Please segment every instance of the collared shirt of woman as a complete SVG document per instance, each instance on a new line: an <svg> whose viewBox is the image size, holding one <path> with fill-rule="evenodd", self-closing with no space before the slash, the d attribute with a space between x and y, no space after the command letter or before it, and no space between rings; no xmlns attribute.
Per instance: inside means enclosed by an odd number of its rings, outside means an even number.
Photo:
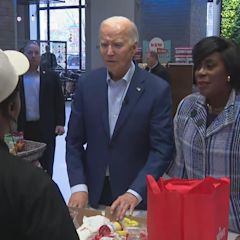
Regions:
<svg viewBox="0 0 240 240"><path fill-rule="evenodd" d="M169 176L187 178L203 178L209 175L218 178L224 176L228 176L231 181L229 230L240 233L240 91L240 51L238 47L234 42L218 37L206 37L198 42L193 49L194 75L199 92L190 95L183 99L179 105L174 120L175 141L176 149L176 157L168 171Z"/></svg>

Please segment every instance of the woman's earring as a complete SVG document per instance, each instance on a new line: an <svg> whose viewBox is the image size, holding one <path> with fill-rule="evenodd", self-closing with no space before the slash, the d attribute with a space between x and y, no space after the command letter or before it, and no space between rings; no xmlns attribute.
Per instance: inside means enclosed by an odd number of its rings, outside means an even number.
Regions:
<svg viewBox="0 0 240 240"><path fill-rule="evenodd" d="M227 78L227 82L229 83L231 79L231 77L229 75Z"/></svg>

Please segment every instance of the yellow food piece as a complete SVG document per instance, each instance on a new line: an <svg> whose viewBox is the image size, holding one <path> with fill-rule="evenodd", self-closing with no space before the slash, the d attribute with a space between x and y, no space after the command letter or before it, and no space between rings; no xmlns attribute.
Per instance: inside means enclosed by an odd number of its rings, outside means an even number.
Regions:
<svg viewBox="0 0 240 240"><path fill-rule="evenodd" d="M135 227L139 225L139 223L137 221L129 219L130 218L125 217L122 222L122 224L126 227Z"/></svg>
<svg viewBox="0 0 240 240"><path fill-rule="evenodd" d="M128 234L128 232L123 230L119 231L116 231L117 234L122 237L126 237Z"/></svg>
<svg viewBox="0 0 240 240"><path fill-rule="evenodd" d="M113 222L114 229L117 231L122 230L122 225L118 222Z"/></svg>

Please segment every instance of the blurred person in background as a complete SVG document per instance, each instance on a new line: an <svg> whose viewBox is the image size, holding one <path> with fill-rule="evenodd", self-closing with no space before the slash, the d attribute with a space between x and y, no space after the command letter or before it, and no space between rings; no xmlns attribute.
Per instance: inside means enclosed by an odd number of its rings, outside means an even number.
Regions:
<svg viewBox="0 0 240 240"><path fill-rule="evenodd" d="M48 69L52 70L56 69L57 65L57 62L56 57L54 53L50 52L50 48L49 45L46 45L45 48L45 54L44 52L41 56L41 60L40 65L42 69L43 71L43 69L47 70Z"/></svg>
<svg viewBox="0 0 240 240"><path fill-rule="evenodd" d="M207 176L218 178L225 176L229 177L231 185L230 202L229 230L240 233L240 138L240 48L233 42L220 37L213 36L202 39L197 43L193 49L194 75L199 92L189 95L180 102L174 120L174 126L176 150L176 155L175 160L169 169L168 174L173 177L187 178L191 179L196 178L204 178Z"/></svg>
<svg viewBox="0 0 240 240"><path fill-rule="evenodd" d="M1 198L0 211L0 223L1 239L8 240L50 240L77 240L78 237L67 207L61 194L57 186L46 173L20 158L9 153L8 147L4 141L4 135L10 133L15 130L18 116L20 109L20 97L18 80L18 76L24 73L29 68L29 63L26 57L21 53L14 51L4 51L0 50L0 194Z"/></svg>
<svg viewBox="0 0 240 240"><path fill-rule="evenodd" d="M49 175L52 176L53 172L54 155L55 151L56 136L64 134L65 116L65 103L60 81L59 76L56 72L49 70L44 70L40 68L40 49L38 43L34 41L30 41L24 48L24 53L27 57L30 63L30 67L27 73L21 78L21 90L20 94L21 100L21 110L18 123L18 129L24 132L24 138L30 140L46 143L47 147L43 156L39 160L44 170L46 170Z"/></svg>
<svg viewBox="0 0 240 240"><path fill-rule="evenodd" d="M164 66L163 67L159 61L159 57L157 52L151 51L150 50L147 54L147 65L145 69L150 72L165 80L170 83L170 76L166 68Z"/></svg>

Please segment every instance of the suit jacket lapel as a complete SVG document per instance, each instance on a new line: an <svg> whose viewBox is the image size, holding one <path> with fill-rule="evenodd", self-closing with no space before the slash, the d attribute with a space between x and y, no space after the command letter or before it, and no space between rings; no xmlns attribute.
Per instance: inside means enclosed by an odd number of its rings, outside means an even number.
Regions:
<svg viewBox="0 0 240 240"><path fill-rule="evenodd" d="M121 128L124 124L125 122L128 118L129 114L133 111L134 107L137 103L141 95L143 94L144 90L144 80L141 76L141 75L137 66L136 67L135 72L132 79L125 97L125 99L128 99L127 103L123 104L118 118L115 126L113 134L111 140L113 140L119 132Z"/></svg>
<svg viewBox="0 0 240 240"><path fill-rule="evenodd" d="M195 108L191 110L190 115L191 118L194 124L202 139L204 139L205 138L207 117L207 113L205 108L202 102L197 102Z"/></svg>
<svg viewBox="0 0 240 240"><path fill-rule="evenodd" d="M18 129L19 131L23 131L25 127L26 119L26 110L25 97L24 82L23 82L24 80L22 75L20 78L19 76L20 86L20 94L21 108L20 113L18 117Z"/></svg>
<svg viewBox="0 0 240 240"><path fill-rule="evenodd" d="M103 94L101 95L100 96L99 102L101 105L102 113L102 117L103 127L108 138L109 140L110 138L109 120L108 111L108 88L106 80L106 74L103 79L100 80L103 82L100 87L99 92ZM97 81L99 81L98 79Z"/></svg>
<svg viewBox="0 0 240 240"><path fill-rule="evenodd" d="M46 71L42 70L44 71L40 70L40 82L39 97L39 103L40 119L41 117L41 113L42 111L40 110L44 108L44 99L43 94L45 90L46 86L46 83L48 80L46 76L47 76L46 73Z"/></svg>
<svg viewBox="0 0 240 240"><path fill-rule="evenodd" d="M20 78L19 76L20 86L20 91L21 107L21 113L24 121L26 121L26 109L25 96L24 81L23 76L21 76Z"/></svg>

